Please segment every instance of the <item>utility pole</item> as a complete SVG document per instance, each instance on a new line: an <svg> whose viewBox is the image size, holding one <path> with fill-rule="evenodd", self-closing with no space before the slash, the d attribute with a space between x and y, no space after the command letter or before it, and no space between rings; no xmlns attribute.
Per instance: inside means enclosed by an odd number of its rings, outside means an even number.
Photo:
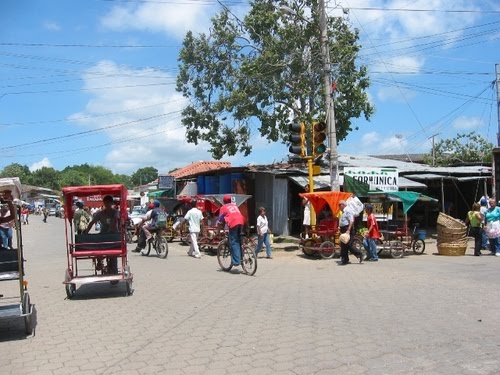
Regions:
<svg viewBox="0 0 500 375"><path fill-rule="evenodd" d="M330 146L330 157L329 161L330 179L331 191L340 191L338 168L337 140L336 135L335 113L332 89L330 53L327 28L327 17L325 4L325 0L319 0L318 5L320 18L319 22L320 30L320 38L322 55L324 64L324 80L326 120L328 137Z"/></svg>
<svg viewBox="0 0 500 375"><path fill-rule="evenodd" d="M432 165L434 168L435 164L435 137L441 133L437 133L427 138L430 139L432 138Z"/></svg>
<svg viewBox="0 0 500 375"><path fill-rule="evenodd" d="M500 148L500 64L496 64L495 66L496 74L496 82L497 102L497 119L498 123L497 138L497 146L499 146Z"/></svg>

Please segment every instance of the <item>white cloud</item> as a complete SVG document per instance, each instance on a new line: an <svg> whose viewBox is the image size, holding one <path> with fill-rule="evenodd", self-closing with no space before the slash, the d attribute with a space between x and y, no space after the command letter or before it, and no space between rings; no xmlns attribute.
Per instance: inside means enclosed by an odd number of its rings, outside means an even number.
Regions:
<svg viewBox="0 0 500 375"><path fill-rule="evenodd" d="M473 117L461 116L454 120L452 125L454 129L459 130L457 131L464 130L477 130L480 126L481 128L482 123L481 119L477 117Z"/></svg>
<svg viewBox="0 0 500 375"><path fill-rule="evenodd" d="M60 31L61 29L61 27L56 22L50 21L47 21L43 22L43 27L48 30L53 31Z"/></svg>
<svg viewBox="0 0 500 375"><path fill-rule="evenodd" d="M40 169L44 167L52 167L52 166L48 158L46 157L43 158L43 159L39 161L34 163L28 168L33 172Z"/></svg>
<svg viewBox="0 0 500 375"><path fill-rule="evenodd" d="M384 87L380 88L377 92L377 97L380 101L385 102L389 101L398 102L402 102L409 101L417 95L414 91L400 87L394 86L392 87Z"/></svg>
<svg viewBox="0 0 500 375"><path fill-rule="evenodd" d="M187 143L185 139L185 129L181 124L180 112L186 104L185 99L175 91L174 78L163 72L152 69L134 69L118 65L110 61L102 61L84 74L84 86L91 97L84 110L71 116L72 121L93 129L105 128L103 132L98 133L106 136L88 136L84 144L91 142L94 147L112 143L104 149L109 150L105 158L105 166L117 173L130 173L143 166L155 166L161 173L186 164L194 160L206 160L211 158L207 152L208 146L203 143L196 145Z"/></svg>
<svg viewBox="0 0 500 375"><path fill-rule="evenodd" d="M145 3L134 6L114 6L110 12L101 19L101 24L106 28L118 31L131 30L141 30L153 32L163 32L167 34L182 38L188 30L199 32L208 30L208 26L210 21L210 12L211 8L201 2L195 2L181 3L175 2L173 3Z"/></svg>

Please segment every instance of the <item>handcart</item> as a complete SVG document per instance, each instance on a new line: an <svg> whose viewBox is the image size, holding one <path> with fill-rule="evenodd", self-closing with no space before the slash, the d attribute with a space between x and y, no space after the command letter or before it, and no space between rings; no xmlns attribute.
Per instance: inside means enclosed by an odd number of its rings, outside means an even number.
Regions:
<svg viewBox="0 0 500 375"><path fill-rule="evenodd" d="M327 209L331 215L311 228L310 233L301 233L299 246L304 254L308 256L312 256L319 255L324 258L330 258L340 253L339 234L337 215L339 211L339 202L343 200L347 200L351 197L353 193L332 191L325 191L321 192L299 193L302 198L307 198L313 207L316 214L320 214L323 210Z"/></svg>
<svg viewBox="0 0 500 375"><path fill-rule="evenodd" d="M125 283L127 297L133 293L132 285L133 279L127 257L127 246L126 237L128 212L127 207L127 188L122 185L96 185L92 186L86 186L66 187L62 190L65 202L65 227L67 258L67 267L64 280L65 290L69 300L75 295L78 286L85 284L110 282L112 284ZM98 233L78 234L73 226L74 202L83 199L99 200L108 195L112 195L119 211L119 231L115 233Z"/></svg>
<svg viewBox="0 0 500 375"><path fill-rule="evenodd" d="M23 249L21 223L20 219L21 211L19 206L14 206L14 216L13 220L15 224L16 249L10 249L2 248L0 251L0 281L18 281L19 285L19 292L11 296L5 295L0 290L0 318L11 318L20 317L24 319L25 332L30 336L33 332L33 306L30 301L30 297L27 290L28 282L25 278ZM12 198L20 199L21 185L19 180L16 176L15 178L0 178L0 195L3 204Z"/></svg>

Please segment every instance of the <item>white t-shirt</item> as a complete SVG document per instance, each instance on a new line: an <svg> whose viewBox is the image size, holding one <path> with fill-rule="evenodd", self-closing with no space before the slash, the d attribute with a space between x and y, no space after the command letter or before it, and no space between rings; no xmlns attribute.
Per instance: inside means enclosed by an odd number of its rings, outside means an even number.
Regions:
<svg viewBox="0 0 500 375"><path fill-rule="evenodd" d="M259 215L257 219L257 225L258 231L256 232L261 234L259 235L262 235L268 232L269 228L268 227L268 221L266 216Z"/></svg>
<svg viewBox="0 0 500 375"><path fill-rule="evenodd" d="M200 227L200 223L203 218L203 215L201 211L197 207L193 207L188 211L184 217L184 219L188 221L189 225L189 230L191 233L195 233L195 232L199 233L201 229Z"/></svg>

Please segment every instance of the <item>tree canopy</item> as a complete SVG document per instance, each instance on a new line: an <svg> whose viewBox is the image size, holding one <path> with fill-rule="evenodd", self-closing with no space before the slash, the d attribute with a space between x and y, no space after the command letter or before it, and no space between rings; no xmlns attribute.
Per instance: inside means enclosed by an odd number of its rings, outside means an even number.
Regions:
<svg viewBox="0 0 500 375"><path fill-rule="evenodd" d="M434 147L434 159L432 152L425 157L425 162L432 165L439 166L447 166L466 163L476 163L480 162L485 163L490 163L492 160L492 150L494 145L475 132L471 132L466 134L457 134L457 136L453 138L444 139L437 142Z"/></svg>
<svg viewBox="0 0 500 375"><path fill-rule="evenodd" d="M325 66L321 53L318 0L293 0L280 2L292 10L291 15L281 12L278 2L270 0L256 0L250 3L250 12L241 20L226 7L212 19L210 33L197 36L190 32L185 36L179 58L180 63L176 89L189 99L189 104L183 111L182 123L185 127L187 141L196 144L202 141L209 142L211 155L217 159L238 153L248 155L251 151L250 137L254 131L269 141L286 141L289 123L295 118L308 124L325 118L325 102L323 80ZM357 30L352 30L343 18L328 18L328 31L332 73L335 90L336 135L338 141L345 139L349 132L357 128L351 120L364 115L367 120L373 112L366 93L369 83L366 68L355 63L359 47Z"/></svg>

